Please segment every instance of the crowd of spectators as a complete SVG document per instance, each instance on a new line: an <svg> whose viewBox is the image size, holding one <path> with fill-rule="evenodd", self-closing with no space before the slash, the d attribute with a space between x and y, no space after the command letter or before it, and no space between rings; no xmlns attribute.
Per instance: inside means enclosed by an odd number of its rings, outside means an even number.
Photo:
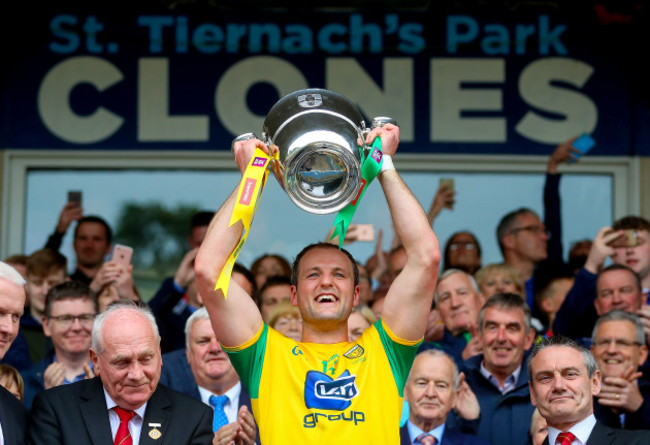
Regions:
<svg viewBox="0 0 650 445"><path fill-rule="evenodd" d="M512 445L541 444L546 436L546 422L530 401L530 377L525 366L532 345L560 333L591 350L604 380L600 394L594 397L594 411L597 421L613 428L650 430L650 380L648 354L650 339L650 222L638 216L626 216L601 229L594 238L575 241L567 258L563 259L558 165L575 159L571 140L557 147L549 159L544 189L544 215L522 206L503 216L494 231L504 260L499 264L482 263L480 239L461 227L444 243L443 260L425 337L404 389L405 406L401 434L403 444L424 443L423 435L443 425L462 436L473 437L464 443ZM0 382L29 408L39 393L70 383L95 378L95 361L89 356L94 318L113 305L132 301L144 306L133 280L132 266L106 259L113 243L111 227L99 216L86 216L76 203L67 203L43 249L26 255L13 255L4 260L22 274L25 280L26 304L16 339L0 363ZM189 223L187 252L179 261L175 275L164 279L152 299L147 302L160 334L163 369L159 382L214 407L214 398L227 396L225 412L229 422L244 425L239 429L256 428L250 412L250 398L216 338L195 282L194 261L214 212L198 212ZM236 263L232 277L255 300L265 324L300 342L302 327L300 312L291 303L291 263L282 253L263 253L249 267ZM354 341L380 317L387 289L406 263L406 251L396 238L390 251L382 250L382 233L377 234L375 253L359 265L360 303L349 318L349 341ZM457 194L446 185L439 186L428 213L431 225L442 211L452 210ZM74 272L68 276L68 260L59 251L64 234L74 223ZM221 437L239 435L232 427L222 430ZM247 443L259 441L248 429ZM355 242L353 229L345 242Z"/></svg>

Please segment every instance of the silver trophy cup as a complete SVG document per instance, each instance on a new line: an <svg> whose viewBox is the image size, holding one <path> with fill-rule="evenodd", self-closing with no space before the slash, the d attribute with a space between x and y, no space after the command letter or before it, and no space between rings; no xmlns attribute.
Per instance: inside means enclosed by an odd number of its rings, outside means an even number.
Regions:
<svg viewBox="0 0 650 445"><path fill-rule="evenodd" d="M272 169L278 181L293 202L302 209L315 214L324 214L338 212L357 196L361 185L360 163L361 155L358 140L364 140L368 130L359 109L344 96L325 89L306 89L294 92L282 98L271 108L264 122L262 139L269 147L276 146L279 152L279 161L272 164ZM380 126L387 122L395 122L389 118L375 118L371 127ZM251 133L240 136L236 140L253 137Z"/></svg>

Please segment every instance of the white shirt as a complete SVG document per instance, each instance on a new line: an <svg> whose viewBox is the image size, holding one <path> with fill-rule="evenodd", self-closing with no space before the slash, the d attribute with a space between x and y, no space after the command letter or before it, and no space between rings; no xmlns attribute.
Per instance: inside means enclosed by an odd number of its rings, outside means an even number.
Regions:
<svg viewBox="0 0 650 445"><path fill-rule="evenodd" d="M148 402L145 402L145 404L134 411L138 414L129 421L128 426L134 444L138 444L140 439L144 416ZM120 424L120 420L118 414L112 409L118 406L108 394L105 388L104 389L105 399L108 410L109 420L111 428L112 437L112 441L114 441Z"/></svg>
<svg viewBox="0 0 650 445"><path fill-rule="evenodd" d="M229 423L236 422L239 408L239 400L241 392L241 382L236 382L238 383L223 394L229 398L224 407L224 410ZM202 402L211 407L209 400L210 396L217 395L207 389L197 385L201 398Z"/></svg>
<svg viewBox="0 0 650 445"><path fill-rule="evenodd" d="M592 412L588 417L571 427L568 432L571 432L576 438L571 445L585 445L596 423L595 417ZM562 431L548 425L548 432L549 444L552 445L556 444L557 437Z"/></svg>

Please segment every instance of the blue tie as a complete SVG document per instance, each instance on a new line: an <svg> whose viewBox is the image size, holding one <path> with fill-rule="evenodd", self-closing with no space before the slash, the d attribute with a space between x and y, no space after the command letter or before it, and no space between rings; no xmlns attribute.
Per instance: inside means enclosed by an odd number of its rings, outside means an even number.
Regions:
<svg viewBox="0 0 650 445"><path fill-rule="evenodd" d="M218 429L225 425L229 423L224 409L225 405L229 400L226 395L215 396L217 395L211 395L209 399L210 405L214 408L213 423L213 432L217 432Z"/></svg>

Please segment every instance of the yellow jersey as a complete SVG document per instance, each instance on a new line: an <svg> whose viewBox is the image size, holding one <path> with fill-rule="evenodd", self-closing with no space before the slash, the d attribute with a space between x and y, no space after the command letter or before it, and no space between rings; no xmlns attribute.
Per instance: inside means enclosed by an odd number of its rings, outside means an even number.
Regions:
<svg viewBox="0 0 650 445"><path fill-rule="evenodd" d="M403 402L403 388L420 341L406 341L395 336L380 319L355 341L331 344L300 343L288 338L266 325L246 344L232 348L225 348L243 383L249 391L254 415L259 426L261 443L265 445L282 444L334 444L343 443L368 444L399 444L399 424Z"/></svg>

